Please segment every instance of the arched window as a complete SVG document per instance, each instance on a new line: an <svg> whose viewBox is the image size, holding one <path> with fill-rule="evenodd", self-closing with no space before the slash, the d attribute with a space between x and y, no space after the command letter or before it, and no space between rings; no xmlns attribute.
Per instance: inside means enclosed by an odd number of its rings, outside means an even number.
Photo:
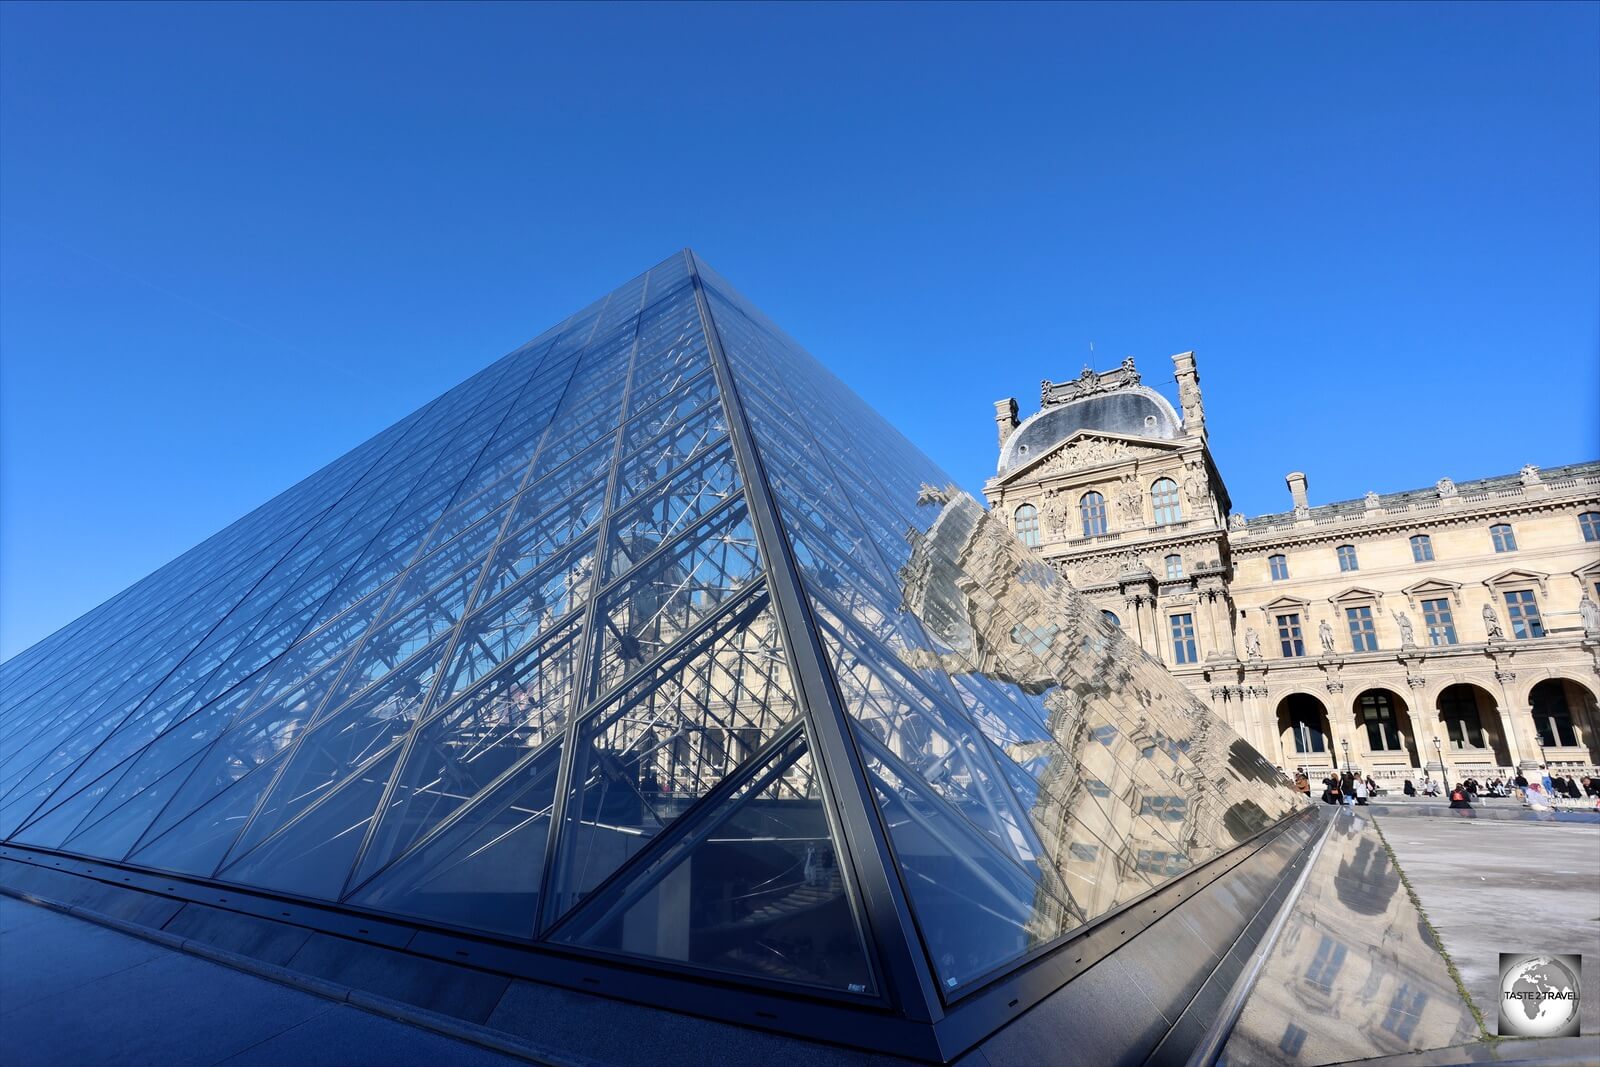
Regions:
<svg viewBox="0 0 1600 1067"><path fill-rule="evenodd" d="M1270 576L1273 581L1284 580L1289 577L1289 573L1286 556L1282 554L1273 554L1269 559Z"/></svg>
<svg viewBox="0 0 1600 1067"><path fill-rule="evenodd" d="M1161 478L1154 482L1151 488L1151 497L1154 510L1154 520L1157 526L1180 522L1183 518L1177 483L1169 478Z"/></svg>
<svg viewBox="0 0 1600 1067"><path fill-rule="evenodd" d="M1476 692L1471 686L1457 683L1446 688L1438 698L1438 707L1452 748L1457 750L1466 749L1482 749L1486 747L1481 715Z"/></svg>
<svg viewBox="0 0 1600 1067"><path fill-rule="evenodd" d="M1119 617L1112 611L1102 609L1102 617L1109 623L1114 626L1120 628L1121 625Z"/></svg>
<svg viewBox="0 0 1600 1067"><path fill-rule="evenodd" d="M1587 542L1593 542L1600 541L1600 512L1590 511L1579 514L1578 518L1583 539Z"/></svg>
<svg viewBox="0 0 1600 1067"><path fill-rule="evenodd" d="M1369 747L1372 752L1402 751L1403 745L1398 728L1396 715L1389 693L1379 690L1372 690L1360 695L1358 714L1366 730Z"/></svg>
<svg viewBox="0 0 1600 1067"><path fill-rule="evenodd" d="M1433 561L1434 557L1430 535L1422 534L1410 537L1410 544L1413 556L1414 562L1426 562Z"/></svg>
<svg viewBox="0 0 1600 1067"><path fill-rule="evenodd" d="M1164 557L1165 574L1168 579L1178 579L1183 577L1183 567L1181 555L1171 554Z"/></svg>
<svg viewBox="0 0 1600 1067"><path fill-rule="evenodd" d="M1036 507L1030 504L1023 504L1017 508L1014 514L1014 522L1016 531L1021 540L1030 547L1036 547L1039 543L1039 526L1038 513Z"/></svg>
<svg viewBox="0 0 1600 1067"><path fill-rule="evenodd" d="M1513 529L1510 524L1494 524L1490 528L1493 547L1496 553L1502 553L1516 551L1517 546Z"/></svg>
<svg viewBox="0 0 1600 1067"><path fill-rule="evenodd" d="M1101 493L1092 491L1083 495L1080 500L1080 513L1084 537L1104 535L1108 531L1105 500Z"/></svg>
<svg viewBox="0 0 1600 1067"><path fill-rule="evenodd" d="M1324 753L1329 747L1323 724L1325 716L1323 706L1313 698L1300 693L1287 698L1287 724L1293 735L1295 752L1301 754Z"/></svg>
<svg viewBox="0 0 1600 1067"><path fill-rule="evenodd" d="M1541 745L1550 747L1565 746L1577 746L1578 740L1574 726L1574 719L1563 679L1547 679L1534 686L1531 695L1532 712Z"/></svg>
<svg viewBox="0 0 1600 1067"><path fill-rule="evenodd" d="M1356 551L1354 545L1343 545L1337 547L1336 552L1340 572L1346 572L1355 571L1359 569Z"/></svg>

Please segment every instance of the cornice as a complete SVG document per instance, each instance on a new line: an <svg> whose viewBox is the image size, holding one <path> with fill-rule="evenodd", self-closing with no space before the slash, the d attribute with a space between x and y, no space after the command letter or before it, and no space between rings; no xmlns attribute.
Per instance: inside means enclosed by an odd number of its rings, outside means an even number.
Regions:
<svg viewBox="0 0 1600 1067"><path fill-rule="evenodd" d="M1309 526L1298 523L1261 531L1232 529L1226 532L1233 552L1248 557L1287 546L1371 539L1447 527L1479 524L1490 518L1511 518L1521 515L1582 509L1584 505L1600 505L1600 484L1587 484L1540 493L1508 495L1481 502L1459 503L1366 516L1343 518L1333 522L1318 523L1314 518Z"/></svg>

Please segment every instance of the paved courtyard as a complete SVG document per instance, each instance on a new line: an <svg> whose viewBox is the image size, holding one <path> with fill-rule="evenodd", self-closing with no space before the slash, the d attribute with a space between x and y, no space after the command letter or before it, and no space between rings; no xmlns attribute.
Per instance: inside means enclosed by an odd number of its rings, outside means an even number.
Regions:
<svg viewBox="0 0 1600 1067"><path fill-rule="evenodd" d="M1585 994L1579 1023L1584 1033L1600 1033L1600 859L1600 825L1391 816L1377 821L1492 1032L1497 1022L1498 954L1502 951L1582 954Z"/></svg>

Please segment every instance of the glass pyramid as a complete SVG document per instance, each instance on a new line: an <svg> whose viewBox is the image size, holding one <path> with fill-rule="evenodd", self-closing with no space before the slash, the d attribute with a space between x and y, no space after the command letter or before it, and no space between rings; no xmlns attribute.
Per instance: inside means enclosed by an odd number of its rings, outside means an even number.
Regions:
<svg viewBox="0 0 1600 1067"><path fill-rule="evenodd" d="M326 904L509 944L888 1007L924 1019L1119 908L1259 833L1301 805L1283 778L1079 598L916 449L689 252L676 255L502 359L0 668L0 835L13 844Z"/></svg>

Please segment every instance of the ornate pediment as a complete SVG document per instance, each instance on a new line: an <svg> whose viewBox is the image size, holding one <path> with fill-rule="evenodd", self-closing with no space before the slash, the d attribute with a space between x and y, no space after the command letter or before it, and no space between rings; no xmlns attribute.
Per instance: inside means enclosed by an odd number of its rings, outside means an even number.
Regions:
<svg viewBox="0 0 1600 1067"><path fill-rule="evenodd" d="M1421 599L1447 598L1458 606L1461 604L1460 589L1461 583L1439 578L1430 578L1405 587L1402 591L1414 608Z"/></svg>
<svg viewBox="0 0 1600 1067"><path fill-rule="evenodd" d="M1366 587L1353 586L1329 598L1330 603L1340 605L1367 602L1381 602L1384 594L1380 591Z"/></svg>
<svg viewBox="0 0 1600 1067"><path fill-rule="evenodd" d="M1511 568L1495 574L1481 584L1492 589L1503 585L1528 584L1536 584L1542 593L1547 592L1546 585L1549 575L1545 573L1522 568Z"/></svg>
<svg viewBox="0 0 1600 1067"><path fill-rule="evenodd" d="M1270 614L1276 611L1302 610L1310 608L1310 601L1287 595L1282 595L1263 605L1261 610Z"/></svg>
<svg viewBox="0 0 1600 1067"><path fill-rule="evenodd" d="M1105 372L1097 372L1086 366L1078 378L1058 383L1046 379L1041 382L1041 407L1047 407L1138 385L1142 379L1136 369L1134 358L1130 356L1124 359L1117 369Z"/></svg>
<svg viewBox="0 0 1600 1067"><path fill-rule="evenodd" d="M1131 439L1084 430L1074 434L1044 454L1003 477L1002 484L1047 476L1072 473L1082 470L1119 463L1131 459L1138 459L1169 455L1175 450L1175 446L1163 441Z"/></svg>

